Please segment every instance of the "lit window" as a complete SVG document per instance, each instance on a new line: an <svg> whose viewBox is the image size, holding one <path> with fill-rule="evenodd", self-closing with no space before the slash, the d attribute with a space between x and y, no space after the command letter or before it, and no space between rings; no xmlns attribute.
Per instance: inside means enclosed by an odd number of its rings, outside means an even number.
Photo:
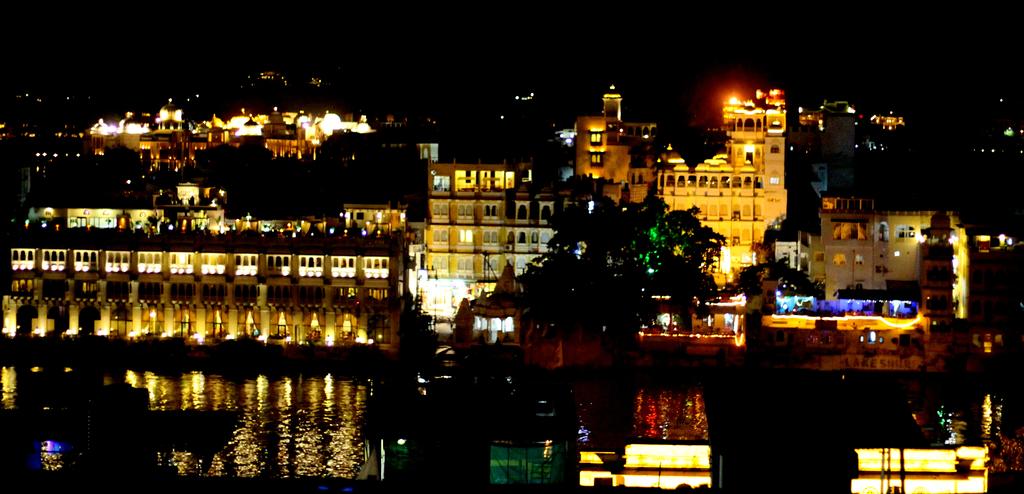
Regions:
<svg viewBox="0 0 1024 494"><path fill-rule="evenodd" d="M604 153L598 152L591 152L590 155L590 162L591 166L603 166L603 159Z"/></svg>
<svg viewBox="0 0 1024 494"><path fill-rule="evenodd" d="M896 230L896 234L897 238L902 239L912 239L916 238L916 230L914 226L908 225L897 225Z"/></svg>
<svg viewBox="0 0 1024 494"><path fill-rule="evenodd" d="M590 137L590 141L591 145L600 146L603 141L603 132L597 131L592 131L589 133Z"/></svg>
<svg viewBox="0 0 1024 494"><path fill-rule="evenodd" d="M837 266L842 266L846 264L846 258L845 254L841 253L838 253L834 255L833 260L833 264Z"/></svg>
<svg viewBox="0 0 1024 494"><path fill-rule="evenodd" d="M449 192L451 179L449 176L433 176L433 192Z"/></svg>
<svg viewBox="0 0 1024 494"><path fill-rule="evenodd" d="M769 183L772 185L778 185L780 182L780 178L777 176L773 176L769 178Z"/></svg>

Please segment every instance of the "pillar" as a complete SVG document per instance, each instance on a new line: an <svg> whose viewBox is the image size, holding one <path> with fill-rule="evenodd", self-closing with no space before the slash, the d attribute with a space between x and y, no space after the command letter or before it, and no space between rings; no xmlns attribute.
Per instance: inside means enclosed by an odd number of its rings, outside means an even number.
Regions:
<svg viewBox="0 0 1024 494"><path fill-rule="evenodd" d="M233 306L228 310L227 317L227 334L230 338L235 339L239 338L238 325L239 310Z"/></svg>

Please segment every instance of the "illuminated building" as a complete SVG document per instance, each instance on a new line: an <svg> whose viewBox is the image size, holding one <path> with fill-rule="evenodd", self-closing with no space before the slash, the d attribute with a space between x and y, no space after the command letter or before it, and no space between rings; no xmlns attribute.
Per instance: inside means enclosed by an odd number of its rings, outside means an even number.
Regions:
<svg viewBox="0 0 1024 494"><path fill-rule="evenodd" d="M156 115L127 113L125 118L116 123L101 119L91 127L86 144L87 152L101 156L107 148L122 147L139 152L143 163L153 169L179 170L184 166L193 164L197 151L225 144L237 146L244 143L263 145L276 157L288 157L300 159L315 158L317 150L326 139L336 133L366 134L376 132L368 125L365 115L358 120L343 120L338 114L327 112L320 116L298 112L281 112L275 107L270 114L248 114L243 107L240 114L224 119L214 115L208 121L192 122L186 121L182 110L169 101Z"/></svg>
<svg viewBox="0 0 1024 494"><path fill-rule="evenodd" d="M872 115L870 119L871 123L878 126L887 131L892 131L905 126L904 117L898 115L894 115L892 111L887 115Z"/></svg>
<svg viewBox="0 0 1024 494"><path fill-rule="evenodd" d="M614 452L580 451L579 486L615 486L669 489L680 489L686 486L693 488L712 486L711 463L711 447L705 442L699 443L632 443L625 446L621 459ZM607 460L624 460L621 468L611 467L616 462Z"/></svg>
<svg viewBox="0 0 1024 494"><path fill-rule="evenodd" d="M925 493L986 493L988 488L987 449L982 446L963 446L956 448L856 448L858 475L851 480L851 493L863 494L893 492Z"/></svg>
<svg viewBox="0 0 1024 494"><path fill-rule="evenodd" d="M616 199L620 197L622 185L629 184L631 198L639 202L646 194L647 184L651 183L653 173L647 163L634 159L635 147L651 142L657 135L657 124L648 122L626 122L622 120L622 96L611 86L608 93L603 95L603 113L597 116L581 116L577 118L575 130L575 143L576 151L575 174L609 181L613 186L603 194Z"/></svg>
<svg viewBox="0 0 1024 494"><path fill-rule="evenodd" d="M735 270L758 263L751 246L762 242L766 228L777 228L785 217L787 200L784 175L786 118L785 101L781 90L772 90L767 93L758 92L758 100L742 102L733 97L724 107L723 116L728 138L725 152L696 165L689 165L670 148L661 161L662 168L657 179L659 194L672 210L683 210L695 207L702 222L727 239L718 271L728 280Z"/></svg>
<svg viewBox="0 0 1024 494"><path fill-rule="evenodd" d="M10 253L12 282L3 299L3 330L6 335L95 335L116 338L180 337L193 344L251 337L265 342L340 345L363 343L396 347L401 298L406 289L406 258L404 233L399 230L387 235L380 227L370 231L353 224L296 221L284 223L285 230L271 229L271 223L250 218L231 221L233 231L226 233L180 230L174 224L164 233L98 229L33 229L20 236Z"/></svg>
<svg viewBox="0 0 1024 494"><path fill-rule="evenodd" d="M822 250L814 255L823 258L824 273L811 273L815 277L824 280L826 299L841 298L840 290L885 290L901 284L912 283L916 288L922 278L921 244L928 238L926 230L932 226L934 211L880 211L875 209L875 200L866 198L826 196L822 200L821 216ZM950 231L942 233L947 238L963 238L962 229L951 227L958 222L954 215L941 224ZM923 273L928 274L929 265Z"/></svg>
<svg viewBox="0 0 1024 494"><path fill-rule="evenodd" d="M491 288L506 264L512 264L516 274L522 274L533 259L547 251L547 244L553 235L549 222L554 210L554 197L550 190L532 190L529 164L480 164L430 163L427 186L429 191L427 223L425 232L427 280L424 285L424 308L435 316L452 317L461 300L475 298Z"/></svg>
<svg viewBox="0 0 1024 494"><path fill-rule="evenodd" d="M1020 352L1024 347L1024 336L1020 332L1024 318L1024 311L1021 280L1024 275L1024 249L1019 248L1023 231L1020 218L999 220L989 217L982 221L965 222L963 236L954 245L956 260L955 272L961 283L955 284L962 302L956 309L956 316L967 320L970 333L970 342L966 350L971 353L985 354L1012 351Z"/></svg>

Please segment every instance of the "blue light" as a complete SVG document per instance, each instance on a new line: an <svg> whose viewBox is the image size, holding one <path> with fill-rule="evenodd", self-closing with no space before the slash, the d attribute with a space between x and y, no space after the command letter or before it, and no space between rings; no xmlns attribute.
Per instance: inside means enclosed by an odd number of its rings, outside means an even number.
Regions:
<svg viewBox="0 0 1024 494"><path fill-rule="evenodd" d="M45 453L58 453L63 451L67 449L65 444L54 440L45 440L40 442L40 452Z"/></svg>

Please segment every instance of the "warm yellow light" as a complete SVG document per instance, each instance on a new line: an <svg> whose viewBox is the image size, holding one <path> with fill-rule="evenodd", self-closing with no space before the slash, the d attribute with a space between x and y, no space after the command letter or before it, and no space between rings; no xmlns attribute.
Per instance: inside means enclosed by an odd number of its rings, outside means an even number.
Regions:
<svg viewBox="0 0 1024 494"><path fill-rule="evenodd" d="M722 272L729 276L732 272L732 256L729 247L722 245L722 256L721 260L722 264Z"/></svg>
<svg viewBox="0 0 1024 494"><path fill-rule="evenodd" d="M590 451L580 451L580 464L603 464L598 452ZM604 453L607 454L612 454L610 453Z"/></svg>
<svg viewBox="0 0 1024 494"><path fill-rule="evenodd" d="M325 135L330 136L336 131L342 129L344 126L341 119L337 114L327 112L319 124L321 130Z"/></svg>
<svg viewBox="0 0 1024 494"><path fill-rule="evenodd" d="M888 318L880 316L824 316L788 315L772 315L771 319L780 321L791 320L805 320L809 321L814 320L853 321L875 321L880 322L894 329L913 329L922 319L921 315L916 316L913 320L908 321L902 319Z"/></svg>
<svg viewBox="0 0 1024 494"><path fill-rule="evenodd" d="M626 468L638 468L642 467L665 468L710 469L710 445L681 445L659 444L628 444L625 448Z"/></svg>

